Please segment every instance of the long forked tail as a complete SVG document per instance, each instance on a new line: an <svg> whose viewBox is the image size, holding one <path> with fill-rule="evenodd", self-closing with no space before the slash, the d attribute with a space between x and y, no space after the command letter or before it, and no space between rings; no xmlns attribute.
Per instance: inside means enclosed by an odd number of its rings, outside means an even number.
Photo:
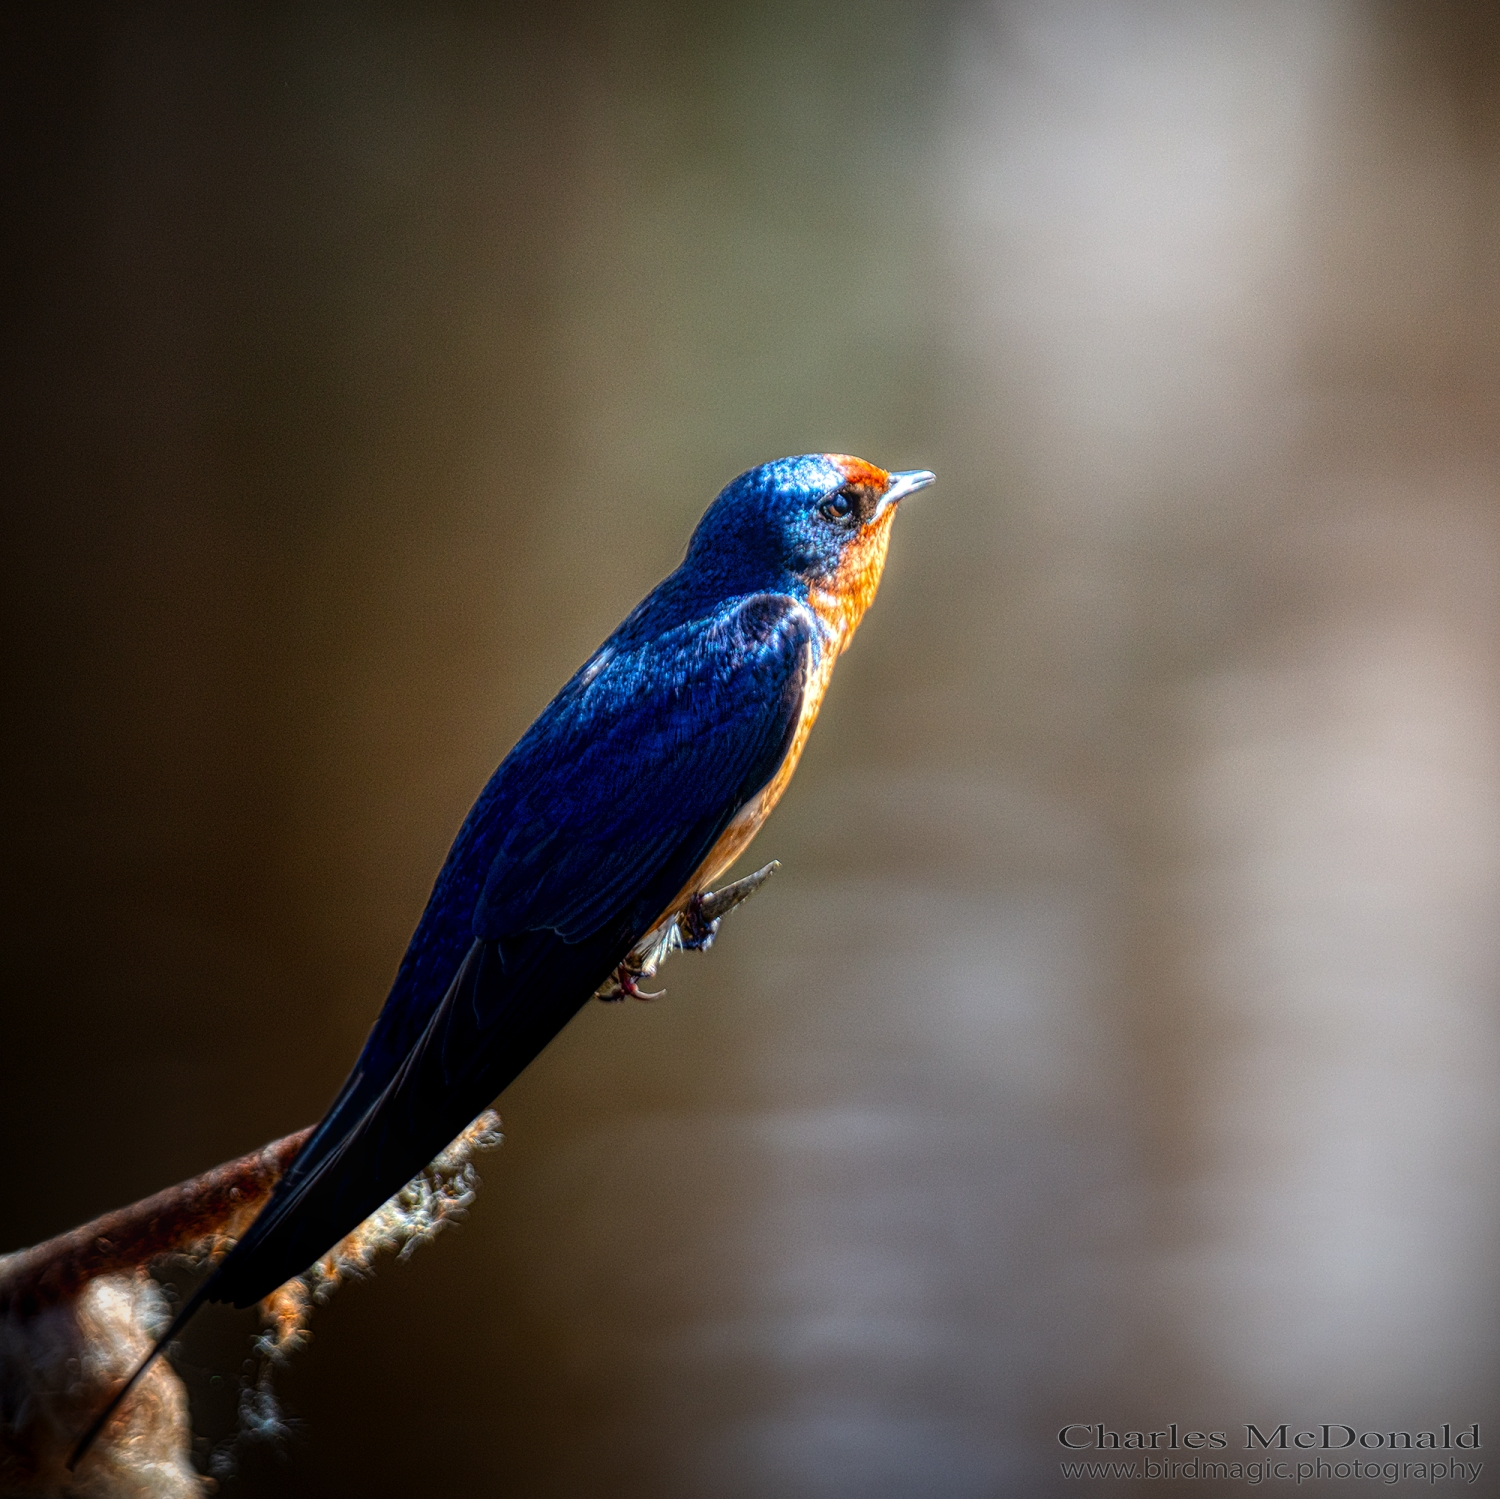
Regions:
<svg viewBox="0 0 1500 1499"><path fill-rule="evenodd" d="M502 959L494 942L475 941L425 1028L377 1092L360 1097L328 1135L320 1129L284 1177L269 1202L217 1270L206 1290L207 1299L249 1306L320 1258L424 1169L538 1055L595 990L628 944L611 934L592 942L566 944L547 932L532 935Z"/></svg>
<svg viewBox="0 0 1500 1499"><path fill-rule="evenodd" d="M602 944L566 947L548 936L507 966L489 944L476 942L421 1037L383 1087L363 1097L341 1098L286 1170L270 1198L238 1242L175 1316L172 1323L76 1444L68 1463L70 1470L82 1460L145 1373L206 1301L250 1306L318 1260L425 1168L550 1041L600 982L613 956Z"/></svg>
<svg viewBox="0 0 1500 1499"><path fill-rule="evenodd" d="M67 1465L72 1470L88 1452L137 1383L206 1301L251 1305L319 1259L424 1169L538 1054L591 995L630 944L616 932L574 945L538 932L502 960L494 943L475 942L416 1044L377 1093L342 1097L303 1147L241 1239L177 1313L169 1327L77 1443Z"/></svg>

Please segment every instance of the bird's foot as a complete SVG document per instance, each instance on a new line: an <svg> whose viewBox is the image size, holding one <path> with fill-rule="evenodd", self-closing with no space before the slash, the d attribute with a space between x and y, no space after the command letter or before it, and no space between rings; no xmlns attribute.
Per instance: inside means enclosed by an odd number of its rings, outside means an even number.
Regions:
<svg viewBox="0 0 1500 1499"><path fill-rule="evenodd" d="M633 970L628 961L621 964L616 972L615 981L620 986L621 994L642 1001L650 1001L664 996L665 991L648 992L639 987L638 978L652 976L644 970Z"/></svg>
<svg viewBox="0 0 1500 1499"><path fill-rule="evenodd" d="M612 1002L628 996L644 1000L661 997L665 992L648 993L639 988L639 979L654 977L662 963L676 950L702 951L708 948L716 935L722 918L756 891L780 866L778 861L773 861L755 872L716 891L708 891L694 895L683 910L646 935L596 993L599 999Z"/></svg>
<svg viewBox="0 0 1500 1499"><path fill-rule="evenodd" d="M639 987L639 979L653 975L655 969L636 966L628 957L596 992L596 998L606 1002L618 1002L627 996L642 1001L647 1001L662 997L666 991L649 992Z"/></svg>

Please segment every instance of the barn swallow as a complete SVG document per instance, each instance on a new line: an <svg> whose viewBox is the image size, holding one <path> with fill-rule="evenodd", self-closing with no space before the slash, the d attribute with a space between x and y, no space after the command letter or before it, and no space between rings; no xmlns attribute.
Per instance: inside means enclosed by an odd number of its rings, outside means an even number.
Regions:
<svg viewBox="0 0 1500 1499"><path fill-rule="evenodd" d="M528 1065L590 997L638 993L632 958L675 924L704 946L713 928L696 902L743 852L783 793L799 760L836 664L877 591L897 503L935 481L927 470L891 473L847 455L790 457L746 471L717 495L692 535L683 562L639 604L558 693L502 762L467 816L450 850L379 1016L346 1083L252 1224L195 1295L75 1451L77 1460L142 1371L205 1300L250 1306L311 1265L417 1174Z"/></svg>

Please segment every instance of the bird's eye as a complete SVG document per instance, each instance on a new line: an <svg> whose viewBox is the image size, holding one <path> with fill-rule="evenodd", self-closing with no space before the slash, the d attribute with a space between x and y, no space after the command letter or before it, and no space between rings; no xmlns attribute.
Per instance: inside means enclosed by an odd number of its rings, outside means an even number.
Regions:
<svg viewBox="0 0 1500 1499"><path fill-rule="evenodd" d="M835 522L846 522L854 510L854 498L845 490L840 490L823 501L819 508L822 515Z"/></svg>

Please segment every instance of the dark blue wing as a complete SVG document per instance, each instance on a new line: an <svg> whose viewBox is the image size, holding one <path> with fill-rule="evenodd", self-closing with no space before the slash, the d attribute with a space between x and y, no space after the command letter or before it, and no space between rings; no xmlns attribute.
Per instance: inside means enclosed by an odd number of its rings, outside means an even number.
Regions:
<svg viewBox="0 0 1500 1499"><path fill-rule="evenodd" d="M655 921L734 814L778 769L800 717L803 684L817 629L808 609L785 596L759 594L718 611L657 630L642 627L643 604L556 696L490 778L455 840L355 1072L387 1078L429 1021L475 937L501 941L529 930L553 930L568 941L611 920L634 926Z"/></svg>
<svg viewBox="0 0 1500 1499"><path fill-rule="evenodd" d="M804 665L815 628L808 611L784 598L760 594L710 622L693 622L637 647L608 647L556 701L497 774L483 817L498 821L499 840L477 905L474 935L495 940L524 931L550 929L568 941L580 941L628 910L647 923L662 913L648 908L659 866L701 861L730 817L778 770L800 715Z"/></svg>
<svg viewBox="0 0 1500 1499"><path fill-rule="evenodd" d="M778 771L796 730L817 629L808 609L783 595L754 595L703 619L650 631L638 610L552 702L491 778L454 843L383 1010L345 1087L249 1231L203 1291L207 1298L248 1304L304 1268L402 1186L533 1059L663 913L737 812Z"/></svg>

